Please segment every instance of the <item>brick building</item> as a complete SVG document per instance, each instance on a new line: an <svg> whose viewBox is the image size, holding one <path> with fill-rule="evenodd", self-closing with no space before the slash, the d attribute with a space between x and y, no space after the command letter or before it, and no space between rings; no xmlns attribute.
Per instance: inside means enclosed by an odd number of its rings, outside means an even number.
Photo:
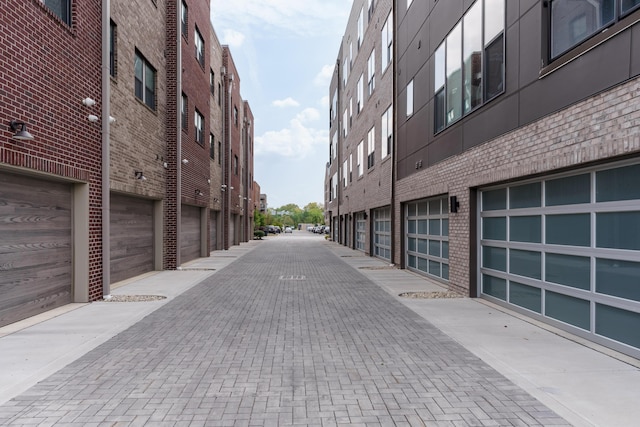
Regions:
<svg viewBox="0 0 640 427"><path fill-rule="evenodd" d="M94 301L110 293L111 284L150 271L175 268L188 261L252 238L253 207L249 204L253 182L253 117L248 103L240 98L239 79L227 47L221 47L211 24L209 0L113 0L106 4L96 1L10 1L0 12L0 74L0 117L6 125L0 136L0 272L0 326L70 302ZM225 89L229 86L240 121L231 138L226 138ZM236 86L228 85L227 66L232 66ZM231 176L223 176L224 169L235 159ZM236 199L223 205L227 193ZM236 188L225 193L225 185Z"/></svg>
<svg viewBox="0 0 640 427"><path fill-rule="evenodd" d="M333 238L350 247L391 260L391 183L392 169L391 142L393 107L393 66L388 48L392 31L391 1L380 0L376 2L360 0L354 2L332 80L330 92L331 109L330 114L330 149L326 185L327 203L324 214L331 225Z"/></svg>
<svg viewBox="0 0 640 427"><path fill-rule="evenodd" d="M640 63L635 46L640 39L639 2L525 1L486 0L445 2L396 0L395 6L395 135L392 230L393 262L473 297L480 297L637 358L640 354L640 294L635 283L640 273L640 193L634 187L640 173L640 108L637 101L640 90Z"/></svg>

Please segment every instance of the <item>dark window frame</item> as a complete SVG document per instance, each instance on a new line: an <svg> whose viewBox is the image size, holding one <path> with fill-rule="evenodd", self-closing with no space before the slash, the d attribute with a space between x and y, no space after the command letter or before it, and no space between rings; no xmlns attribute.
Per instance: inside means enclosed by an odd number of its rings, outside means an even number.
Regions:
<svg viewBox="0 0 640 427"><path fill-rule="evenodd" d="M200 66L204 68L206 55L205 50L206 46L204 38L199 30L196 25L195 29L194 40L195 57L198 62ZM199 45L199 41L201 45L201 50L199 50Z"/></svg>
<svg viewBox="0 0 640 427"><path fill-rule="evenodd" d="M157 110L156 100L157 86L157 71L141 53L138 49L135 49L134 60L134 91L136 98L146 105L148 107L154 111ZM152 72L153 80L153 87L150 93L148 83L149 78L148 76L149 72ZM139 76L135 64L139 61L142 66L142 76Z"/></svg>
<svg viewBox="0 0 640 427"><path fill-rule="evenodd" d="M188 7L184 0L182 0L181 3L181 33L183 37L187 40L188 40Z"/></svg>
<svg viewBox="0 0 640 427"><path fill-rule="evenodd" d="M204 146L204 139L205 129L206 125L204 115L195 107L194 118L194 140L200 145ZM200 124L200 128L197 126Z"/></svg>
<svg viewBox="0 0 640 427"><path fill-rule="evenodd" d="M71 28L73 22L72 17L72 0L60 0L60 9L54 9L53 4L52 6L48 0L40 0L40 3L45 6L48 10L56 16L64 23Z"/></svg>
<svg viewBox="0 0 640 427"><path fill-rule="evenodd" d="M188 97L183 93L182 92L181 103L181 129L188 133Z"/></svg>
<svg viewBox="0 0 640 427"><path fill-rule="evenodd" d="M117 27L116 23L112 20L110 20L110 30L109 39L110 43L109 60L110 76L117 79Z"/></svg>

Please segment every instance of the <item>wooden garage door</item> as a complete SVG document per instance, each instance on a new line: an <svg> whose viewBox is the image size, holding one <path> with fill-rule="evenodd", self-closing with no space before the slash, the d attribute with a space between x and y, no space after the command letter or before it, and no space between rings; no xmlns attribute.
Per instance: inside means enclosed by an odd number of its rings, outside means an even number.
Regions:
<svg viewBox="0 0 640 427"><path fill-rule="evenodd" d="M72 229L71 212L72 205L71 186L67 184L49 182L34 178L0 172L0 327L71 302L72 272Z"/></svg>
<svg viewBox="0 0 640 427"><path fill-rule="evenodd" d="M218 247L217 242L218 238L217 236L218 212L214 211L211 211L210 216L210 250L213 251L217 250Z"/></svg>
<svg viewBox="0 0 640 427"><path fill-rule="evenodd" d="M113 283L133 277L154 270L154 255L153 244L154 240L153 229L153 201L117 194L111 194L110 244L111 268L111 282Z"/></svg>
<svg viewBox="0 0 640 427"><path fill-rule="evenodd" d="M181 262L183 263L200 257L201 234L200 233L200 208L194 206L182 205L181 224L181 234L180 238L181 246Z"/></svg>

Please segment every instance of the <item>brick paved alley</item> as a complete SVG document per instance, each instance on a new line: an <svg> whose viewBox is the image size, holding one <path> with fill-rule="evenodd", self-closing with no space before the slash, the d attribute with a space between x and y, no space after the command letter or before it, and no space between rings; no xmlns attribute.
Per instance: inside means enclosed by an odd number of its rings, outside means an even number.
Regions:
<svg viewBox="0 0 640 427"><path fill-rule="evenodd" d="M568 423L376 285L329 250L324 240L283 236L267 239L247 254L60 371L0 407L0 425L165 426L254 426L306 425L427 426L564 425Z"/></svg>

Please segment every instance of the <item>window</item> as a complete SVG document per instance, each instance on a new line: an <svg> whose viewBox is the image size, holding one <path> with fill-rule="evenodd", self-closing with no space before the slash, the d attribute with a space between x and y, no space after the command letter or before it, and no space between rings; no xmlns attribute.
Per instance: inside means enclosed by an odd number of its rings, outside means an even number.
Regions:
<svg viewBox="0 0 640 427"><path fill-rule="evenodd" d="M368 59L368 94L370 97L375 88L375 48L374 48L371 53Z"/></svg>
<svg viewBox="0 0 640 427"><path fill-rule="evenodd" d="M222 143L219 139L218 144L218 164L221 165L222 153Z"/></svg>
<svg viewBox="0 0 640 427"><path fill-rule="evenodd" d="M387 18L382 29L382 69L384 73L384 71L393 60L393 12L391 12Z"/></svg>
<svg viewBox="0 0 640 427"><path fill-rule="evenodd" d="M155 89L156 71L136 49L134 61L135 75L135 95L151 109L156 110L155 95Z"/></svg>
<svg viewBox="0 0 640 427"><path fill-rule="evenodd" d="M194 116L195 132L195 141L202 145L204 144L204 117L196 108Z"/></svg>
<svg viewBox="0 0 640 427"><path fill-rule="evenodd" d="M331 189L330 196L330 200L335 200L337 196L337 195L338 175L336 171L331 179L330 183Z"/></svg>
<svg viewBox="0 0 640 427"><path fill-rule="evenodd" d="M238 176L238 156L236 155L234 155L233 160L233 165L234 175Z"/></svg>
<svg viewBox="0 0 640 427"><path fill-rule="evenodd" d="M346 56L345 57L343 63L343 86L346 86L348 80L349 70L349 62Z"/></svg>
<svg viewBox="0 0 640 427"><path fill-rule="evenodd" d="M183 36L188 39L188 9L186 4L183 0L181 3L181 31Z"/></svg>
<svg viewBox="0 0 640 427"><path fill-rule="evenodd" d="M357 44L358 50L361 46L363 41L364 31L364 26L363 9L361 9L358 17L358 21L357 25L358 25Z"/></svg>
<svg viewBox="0 0 640 427"><path fill-rule="evenodd" d="M360 178L363 174L363 149L363 145L364 141L362 141L358 144L357 149L357 159L358 175Z"/></svg>
<svg viewBox="0 0 640 427"><path fill-rule="evenodd" d="M550 59L554 59L617 21L625 14L639 7L640 1L635 0L552 0L550 10Z"/></svg>
<svg viewBox="0 0 640 427"><path fill-rule="evenodd" d="M504 40L505 0L483 0L473 4L436 50L434 56L434 131L439 132L483 104L504 92Z"/></svg>
<svg viewBox="0 0 640 427"><path fill-rule="evenodd" d="M368 12L368 21L370 22L373 16L375 5L375 0L367 0L367 4L368 4L367 8Z"/></svg>
<svg viewBox="0 0 640 427"><path fill-rule="evenodd" d="M381 156L382 160L389 155L392 149L393 131L393 106L391 106L382 114L382 127L381 125L382 133Z"/></svg>
<svg viewBox="0 0 640 427"><path fill-rule="evenodd" d="M346 159L343 163L343 169L342 167L343 173L342 172L343 178L343 187L347 188L347 182L348 184L347 177L347 168L348 162Z"/></svg>
<svg viewBox="0 0 640 427"><path fill-rule="evenodd" d="M210 92L212 96L215 96L215 74L212 69L211 71L210 69Z"/></svg>
<svg viewBox="0 0 640 427"><path fill-rule="evenodd" d="M234 106L233 113L233 118L235 126L238 127L238 110L236 106Z"/></svg>
<svg viewBox="0 0 640 427"><path fill-rule="evenodd" d="M330 117L331 121L335 120L337 116L337 97L338 93L336 89L333 94L332 101L330 115Z"/></svg>
<svg viewBox="0 0 640 427"><path fill-rule="evenodd" d="M330 164L332 163L332 159L333 161L336 157L337 153L338 146L337 148L338 142L338 137L337 133L334 133L332 140L331 149L331 155Z"/></svg>
<svg viewBox="0 0 640 427"><path fill-rule="evenodd" d="M71 0L39 0L65 23L70 26L71 24Z"/></svg>
<svg viewBox="0 0 640 427"><path fill-rule="evenodd" d="M407 118L413 115L414 108L413 89L413 85L414 83L412 79L407 86L406 91L406 116Z"/></svg>
<svg viewBox="0 0 640 427"><path fill-rule="evenodd" d="M348 109L345 109L343 116L343 136L346 138L348 134L348 121L347 123L348 117Z"/></svg>
<svg viewBox="0 0 640 427"><path fill-rule="evenodd" d="M213 134L210 134L210 142L209 151L210 159L215 159L215 139Z"/></svg>
<svg viewBox="0 0 640 427"><path fill-rule="evenodd" d="M203 68L204 66L205 55L204 52L204 41L200 33L196 27L195 32L195 56L198 61Z"/></svg>
<svg viewBox="0 0 640 427"><path fill-rule="evenodd" d="M357 96L356 109L356 113L360 113L363 107L364 97L364 85L363 74L361 74L357 84Z"/></svg>
<svg viewBox="0 0 640 427"><path fill-rule="evenodd" d="M412 0L407 0L407 8L408 10L412 2Z"/></svg>
<svg viewBox="0 0 640 427"><path fill-rule="evenodd" d="M116 67L117 63L116 59L117 57L116 53L117 45L117 27L114 21L112 19L110 22L110 31L109 35L110 39L109 62L110 75L115 78L117 70Z"/></svg>
<svg viewBox="0 0 640 427"><path fill-rule="evenodd" d="M181 99L181 120L182 124L181 125L183 130L187 131L188 129L188 100L185 94L183 92Z"/></svg>
<svg viewBox="0 0 640 427"><path fill-rule="evenodd" d="M352 182L353 163L353 155L351 152L349 155L349 182Z"/></svg>
<svg viewBox="0 0 640 427"><path fill-rule="evenodd" d="M373 127L369 130L367 138L368 142L368 169L372 168L374 166L375 160L375 128Z"/></svg>
<svg viewBox="0 0 640 427"><path fill-rule="evenodd" d="M218 83L218 105L221 106L221 92L222 94L221 87L221 83Z"/></svg>

